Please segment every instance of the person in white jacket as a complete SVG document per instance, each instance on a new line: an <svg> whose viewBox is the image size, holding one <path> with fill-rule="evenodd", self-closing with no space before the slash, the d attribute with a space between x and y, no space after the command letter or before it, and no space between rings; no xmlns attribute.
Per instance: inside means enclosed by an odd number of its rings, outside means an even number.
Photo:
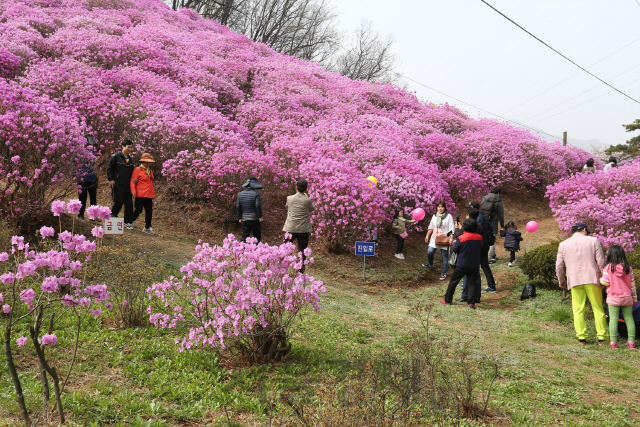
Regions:
<svg viewBox="0 0 640 427"><path fill-rule="evenodd" d="M446 210L446 202L442 201L437 204L437 213L434 214L429 225L425 241L429 245L427 254L428 258L428 263L421 265L424 267L434 267L434 254L440 248L443 262L442 273L439 280L446 280L447 276L449 256L449 251L453 242L453 236L455 225L453 216ZM446 244L440 243L436 245L436 238L445 242Z"/></svg>

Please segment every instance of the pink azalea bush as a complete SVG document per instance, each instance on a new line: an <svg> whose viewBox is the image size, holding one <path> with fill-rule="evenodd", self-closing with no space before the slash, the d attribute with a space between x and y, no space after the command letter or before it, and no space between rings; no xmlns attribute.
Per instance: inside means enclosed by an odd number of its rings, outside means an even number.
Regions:
<svg viewBox="0 0 640 427"><path fill-rule="evenodd" d="M304 308L309 305L319 311L320 294L327 292L322 282L298 271L304 264L313 263L313 258L302 259L302 254L297 252L293 243L285 243L279 246L271 246L265 243L255 244L255 239L251 238L245 243L237 241L233 235L229 235L221 246L214 246L204 243L197 245L194 260L181 267L182 277L171 277L160 283L153 284L147 291L152 304L148 308L151 323L157 327L184 330L181 337L175 339L180 351L209 347L240 353L242 357L252 362L269 362L273 359L279 360L290 351L288 335L292 323L301 315ZM307 248L305 255L309 256L312 252Z"/></svg>
<svg viewBox="0 0 640 427"><path fill-rule="evenodd" d="M495 120L473 119L453 106L418 101L415 95L395 86L350 80L314 64L276 53L263 43L257 43L187 9L175 12L160 0L137 0L102 2L83 0L0 0L0 77L0 105L7 105L0 118L0 182L4 191L0 203L4 215L37 215L50 200L58 199L74 180L78 162L91 157L83 148L85 132L96 136L101 145L103 162L124 134L136 142L138 151L149 151L157 160L162 173L156 174L176 200L209 208L217 218L232 220L235 195L248 175L256 175L265 187L265 217L281 223L285 192L292 193L296 179L306 177L316 209L312 216L316 237L343 247L362 237L364 227L388 225L393 207L422 208L432 213L438 200L456 204L485 194L491 186L502 185L508 192L527 187L545 188L581 168L590 155L583 150L547 143L537 136ZM369 174L379 178L376 188L365 183Z"/></svg>
<svg viewBox="0 0 640 427"><path fill-rule="evenodd" d="M640 242L640 220L637 214L640 203L640 158L624 165L606 172L599 170L593 172L579 173L561 180L555 184L548 187L546 195L550 200L550 205L561 229L568 234L573 224L579 222L586 223L594 236L598 237L606 248L616 244L622 245L628 250L638 249Z"/></svg>

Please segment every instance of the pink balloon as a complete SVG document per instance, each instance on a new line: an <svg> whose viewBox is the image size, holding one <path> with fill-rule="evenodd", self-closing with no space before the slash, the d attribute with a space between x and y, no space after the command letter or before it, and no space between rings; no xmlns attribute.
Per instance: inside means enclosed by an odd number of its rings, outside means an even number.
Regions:
<svg viewBox="0 0 640 427"><path fill-rule="evenodd" d="M417 208L412 211L412 216L415 221L419 221L423 219L425 216L425 211L421 208Z"/></svg>
<svg viewBox="0 0 640 427"><path fill-rule="evenodd" d="M531 221L526 224L526 231L530 233L537 231L538 227L538 223L535 221Z"/></svg>

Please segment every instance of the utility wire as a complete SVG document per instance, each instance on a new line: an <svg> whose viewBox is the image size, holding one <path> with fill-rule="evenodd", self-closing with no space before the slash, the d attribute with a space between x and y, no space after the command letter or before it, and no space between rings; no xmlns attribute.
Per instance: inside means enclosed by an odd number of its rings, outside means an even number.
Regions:
<svg viewBox="0 0 640 427"><path fill-rule="evenodd" d="M538 94L530 98L507 111L501 114L506 114L516 109L534 99L544 94L553 89L561 84L582 73L584 71L579 71L560 82ZM601 59L588 66L587 68L590 68L615 54L640 40L640 37L612 53Z"/></svg>
<svg viewBox="0 0 640 427"><path fill-rule="evenodd" d="M564 55L549 45L514 21L501 12L484 0L480 0L492 9L515 25L559 55L584 71L593 77L625 96L639 104L640 104L640 101L637 100L616 88L607 82L598 77Z"/></svg>
<svg viewBox="0 0 640 427"><path fill-rule="evenodd" d="M551 110L572 100L579 97L584 94L593 90L603 85L601 83L587 90L582 92L577 95L551 107L540 113L534 115L524 120L528 121L531 119L549 112ZM610 80L618 77L640 66L638 63L637 65L629 69L610 78Z"/></svg>
<svg viewBox="0 0 640 427"><path fill-rule="evenodd" d="M513 120L511 120L501 116L478 107L461 100L438 90L428 86L422 83L410 78L402 73L395 73L417 84L447 97L455 100L461 103L483 112L493 116L497 117L506 121L511 122L539 133L541 133L556 139L557 140L562 140L562 138L539 130Z"/></svg>
<svg viewBox="0 0 640 427"><path fill-rule="evenodd" d="M534 124L548 119L554 117L558 115L574 109L583 105L590 102L600 98L616 91L612 90L611 91L596 97L563 111L557 113L547 117L534 122ZM622 86L620 87L625 87L637 82L640 81L640 79L638 79L633 81Z"/></svg>

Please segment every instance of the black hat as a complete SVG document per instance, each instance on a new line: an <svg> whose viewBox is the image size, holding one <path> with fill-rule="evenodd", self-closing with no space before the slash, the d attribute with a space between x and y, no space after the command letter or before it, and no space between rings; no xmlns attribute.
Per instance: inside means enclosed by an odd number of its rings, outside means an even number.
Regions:
<svg viewBox="0 0 640 427"><path fill-rule="evenodd" d="M571 231L572 234L582 230L584 229L588 232L586 233L589 234L589 231L587 225L581 222L577 222L579 223L576 223L572 226Z"/></svg>
<svg viewBox="0 0 640 427"><path fill-rule="evenodd" d="M498 186L491 188L491 193L497 194L501 193L501 188Z"/></svg>
<svg viewBox="0 0 640 427"><path fill-rule="evenodd" d="M303 192L308 188L308 184L306 180L301 178L297 181L296 185L298 189L299 190Z"/></svg>
<svg viewBox="0 0 640 427"><path fill-rule="evenodd" d="M480 203L476 201L472 201L465 206L470 209L472 208L479 209L480 207Z"/></svg>
<svg viewBox="0 0 640 427"><path fill-rule="evenodd" d="M242 187L247 188L247 187L251 187L253 189L262 189L263 187L257 182L257 178L253 177L250 177Z"/></svg>

